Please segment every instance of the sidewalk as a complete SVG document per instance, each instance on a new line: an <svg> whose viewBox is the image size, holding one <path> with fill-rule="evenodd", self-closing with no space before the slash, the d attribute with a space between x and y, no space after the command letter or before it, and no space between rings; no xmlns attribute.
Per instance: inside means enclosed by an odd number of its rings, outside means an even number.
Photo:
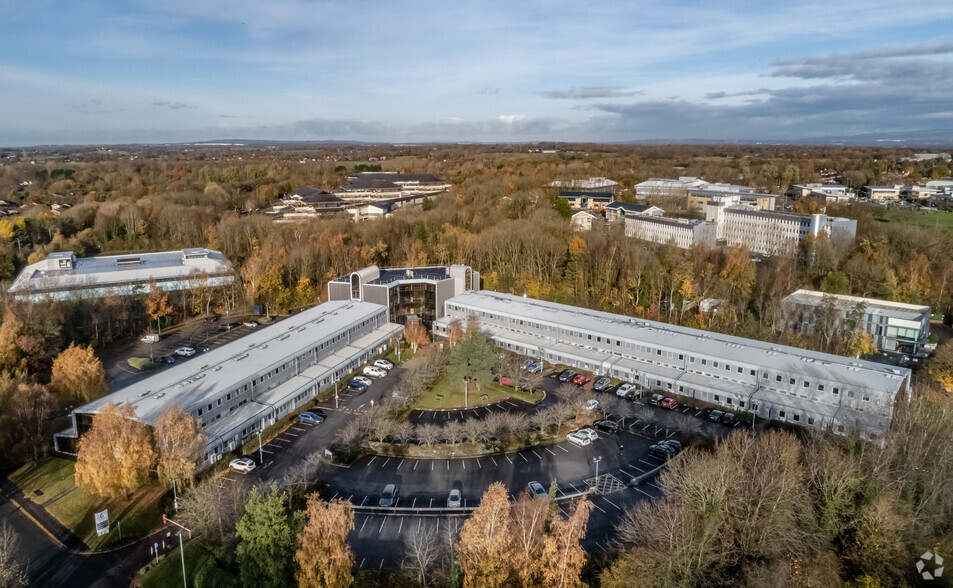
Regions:
<svg viewBox="0 0 953 588"><path fill-rule="evenodd" d="M78 553L88 551L88 547L83 541L64 526L44 509L29 498L12 482L4 476L0 482L0 494L20 510L41 530L62 549Z"/></svg>

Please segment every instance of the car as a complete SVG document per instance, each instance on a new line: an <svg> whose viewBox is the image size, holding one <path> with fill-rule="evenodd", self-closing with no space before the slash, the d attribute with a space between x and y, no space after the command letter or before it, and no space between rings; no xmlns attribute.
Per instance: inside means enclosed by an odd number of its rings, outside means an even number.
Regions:
<svg viewBox="0 0 953 588"><path fill-rule="evenodd" d="M541 499L548 499L548 492L542 484L537 481L530 481L527 486L527 491L530 497Z"/></svg>
<svg viewBox="0 0 953 588"><path fill-rule="evenodd" d="M675 453L679 453L682 451L683 447L680 441L672 439L662 441L657 444L660 445L665 445L670 447L674 449Z"/></svg>
<svg viewBox="0 0 953 588"><path fill-rule="evenodd" d="M594 430L590 428L584 428L576 431L577 434L584 435L588 437L590 441L594 441L599 438L598 433Z"/></svg>
<svg viewBox="0 0 953 588"><path fill-rule="evenodd" d="M593 390L598 391L605 391L609 387L611 383L611 379L605 376L603 376L596 379L593 384Z"/></svg>
<svg viewBox="0 0 953 588"><path fill-rule="evenodd" d="M624 398L627 400L636 400L641 397L641 393L638 388L633 387L626 391Z"/></svg>
<svg viewBox="0 0 953 588"><path fill-rule="evenodd" d="M254 320L250 320L243 323L243 326L250 328L255 328L259 326L258 322Z"/></svg>
<svg viewBox="0 0 953 588"><path fill-rule="evenodd" d="M160 340L160 336L157 334L147 334L141 338L141 341L147 343L156 343Z"/></svg>
<svg viewBox="0 0 953 588"><path fill-rule="evenodd" d="M534 361L525 369L531 373L538 373L542 371L543 367L542 362Z"/></svg>
<svg viewBox="0 0 953 588"><path fill-rule="evenodd" d="M174 355L182 357L193 357L196 353L195 349L190 347L180 347L174 351Z"/></svg>
<svg viewBox="0 0 953 588"><path fill-rule="evenodd" d="M239 458L232 460L229 464L229 469L236 472L243 473L248 473L254 470L258 465L251 459L246 457L244 458Z"/></svg>
<svg viewBox="0 0 953 588"><path fill-rule="evenodd" d="M712 410L708 415L708 420L715 422L719 422L724 414L721 410Z"/></svg>
<svg viewBox="0 0 953 588"><path fill-rule="evenodd" d="M219 319L220 317L217 315L209 315L204 318L204 322L209 323L213 323Z"/></svg>
<svg viewBox="0 0 953 588"><path fill-rule="evenodd" d="M514 381L512 378L505 376L500 376L499 379L499 383L503 386L512 386L514 385Z"/></svg>
<svg viewBox="0 0 953 588"><path fill-rule="evenodd" d="M462 505L462 499L460 490L456 489L452 489L449 495L447 502L447 508L460 508Z"/></svg>
<svg viewBox="0 0 953 588"><path fill-rule="evenodd" d="M588 436L579 434L578 432L573 432L566 435L566 440L575 445L582 447L591 444L591 441Z"/></svg>
<svg viewBox="0 0 953 588"><path fill-rule="evenodd" d="M322 423L325 419L325 417L321 415L312 412L306 411L299 414L299 421L303 423L310 424L318 424Z"/></svg>
<svg viewBox="0 0 953 588"><path fill-rule="evenodd" d="M396 501L397 492L397 488L395 484L387 484L384 488L380 496L379 503L379 507L390 507L394 505Z"/></svg>
<svg viewBox="0 0 953 588"><path fill-rule="evenodd" d="M676 453L675 449L668 445L664 444L657 444L649 447L648 453L655 457L663 459L667 459L674 456Z"/></svg>
<svg viewBox="0 0 953 588"><path fill-rule="evenodd" d="M381 368L371 365L363 367L362 373L366 376L369 376L379 378L385 377L387 375L387 371Z"/></svg>
<svg viewBox="0 0 953 588"><path fill-rule="evenodd" d="M678 406L676 400L672 398L667 397L662 399L658 405L663 408L668 409L674 409Z"/></svg>
<svg viewBox="0 0 953 588"><path fill-rule="evenodd" d="M163 364L170 365L175 363L175 358L171 356L167 355L166 355L159 357L158 361Z"/></svg>
<svg viewBox="0 0 953 588"><path fill-rule="evenodd" d="M373 384L373 380L367 377L361 376L355 376L352 380L364 385L366 388Z"/></svg>
<svg viewBox="0 0 953 588"><path fill-rule="evenodd" d="M369 386L363 382L357 380L357 377L348 382L348 391L359 393L363 392L367 390Z"/></svg>
<svg viewBox="0 0 953 588"><path fill-rule="evenodd" d="M572 378L572 383L581 386L585 384L589 381L588 377L582 374L578 374Z"/></svg>
<svg viewBox="0 0 953 588"><path fill-rule="evenodd" d="M732 426L736 424L738 418L732 413L724 413L721 418L721 422L726 425Z"/></svg>
<svg viewBox="0 0 953 588"><path fill-rule="evenodd" d="M232 328L227 324L223 324L218 327L218 332L226 332L230 330Z"/></svg>
<svg viewBox="0 0 953 588"><path fill-rule="evenodd" d="M606 419L607 420L601 420L594 423L594 427L600 430L607 432L614 433L618 432L619 428L619 424L614 421Z"/></svg>
<svg viewBox="0 0 953 588"><path fill-rule="evenodd" d="M529 370L530 368L535 362L533 359L527 359L521 364L520 369L523 370Z"/></svg>
<svg viewBox="0 0 953 588"><path fill-rule="evenodd" d="M649 404L656 405L660 405L661 401L665 398L660 394L652 394L648 401Z"/></svg>
<svg viewBox="0 0 953 588"><path fill-rule="evenodd" d="M600 403L597 400L593 399L584 403L581 407L584 410L596 412L601 412L602 408Z"/></svg>
<svg viewBox="0 0 953 588"><path fill-rule="evenodd" d="M386 370L390 370L394 368L394 364L388 360L382 359L378 359L374 361L373 366Z"/></svg>
<svg viewBox="0 0 953 588"><path fill-rule="evenodd" d="M570 369L567 369L559 374L558 379L561 382L568 382L572 380L576 374L576 372Z"/></svg>
<svg viewBox="0 0 953 588"><path fill-rule="evenodd" d="M616 389L615 394L620 397L625 397L628 392L634 388L634 385L629 383L623 383Z"/></svg>

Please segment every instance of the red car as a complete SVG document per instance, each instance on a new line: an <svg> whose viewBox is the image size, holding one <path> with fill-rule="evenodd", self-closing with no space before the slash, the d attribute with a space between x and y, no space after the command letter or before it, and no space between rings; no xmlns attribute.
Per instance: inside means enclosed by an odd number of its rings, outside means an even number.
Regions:
<svg viewBox="0 0 953 588"><path fill-rule="evenodd" d="M581 374L577 374L572 380L573 383L581 386L582 385L586 384L589 380L589 378Z"/></svg>
<svg viewBox="0 0 953 588"><path fill-rule="evenodd" d="M677 404L676 399L665 397L659 404L660 407L668 409L672 409L676 408Z"/></svg>
<svg viewBox="0 0 953 588"><path fill-rule="evenodd" d="M500 384L504 386L513 386L514 384L512 379L508 377L502 375L499 379Z"/></svg>

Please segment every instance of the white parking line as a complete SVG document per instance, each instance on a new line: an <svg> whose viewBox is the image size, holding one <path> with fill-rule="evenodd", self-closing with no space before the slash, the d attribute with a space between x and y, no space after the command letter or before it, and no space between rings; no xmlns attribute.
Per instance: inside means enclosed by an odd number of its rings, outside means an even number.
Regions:
<svg viewBox="0 0 953 588"><path fill-rule="evenodd" d="M544 448L545 450L554 456L556 455L555 453L548 448Z"/></svg>
<svg viewBox="0 0 953 588"><path fill-rule="evenodd" d="M432 415L432 420L436 418L435 417L437 413L435 412L433 412Z"/></svg>
<svg viewBox="0 0 953 588"><path fill-rule="evenodd" d="M403 460L400 460L400 461L396 469L397 469L398 471L401 466L403 462Z"/></svg>
<svg viewBox="0 0 953 588"><path fill-rule="evenodd" d="M366 496L365 496L361 503L361 505L362 507L365 503L368 497Z"/></svg>
<svg viewBox="0 0 953 588"><path fill-rule="evenodd" d="M333 500L337 497L339 493L336 492L332 497L332 501Z"/></svg>
<svg viewBox="0 0 953 588"><path fill-rule="evenodd" d="M647 462L641 459L637 460L644 464L649 466L653 469L657 468L658 466L662 464L654 464L650 462Z"/></svg>
<svg viewBox="0 0 953 588"><path fill-rule="evenodd" d="M499 467L497 462L496 462L495 458L491 457L491 459L493 462L495 467Z"/></svg>
<svg viewBox="0 0 953 588"><path fill-rule="evenodd" d="M621 507L604 497L602 498L611 505L620 510L623 510L622 507Z"/></svg>
<svg viewBox="0 0 953 588"><path fill-rule="evenodd" d="M386 515L385 517L382 517L382 521L381 525L379 529L379 534L381 533L384 525L385 525L387 519Z"/></svg>
<svg viewBox="0 0 953 588"><path fill-rule="evenodd" d="M389 462L390 458L389 456L385 461L385 462L382 463L381 468L383 468Z"/></svg>
<svg viewBox="0 0 953 588"><path fill-rule="evenodd" d="M703 413L705 411L703 410L698 410L695 415L697 417Z"/></svg>
<svg viewBox="0 0 953 588"><path fill-rule="evenodd" d="M434 469L434 462L432 459L431 464L431 468L433 472Z"/></svg>
<svg viewBox="0 0 953 588"><path fill-rule="evenodd" d="M541 460L542 460L542 456L534 450L532 450L533 453Z"/></svg>
<svg viewBox="0 0 953 588"><path fill-rule="evenodd" d="M513 464L513 462L509 457L509 456L504 454L504 456L511 465Z"/></svg>
<svg viewBox="0 0 953 588"><path fill-rule="evenodd" d="M556 447L564 451L565 452L569 453L569 450L564 447L561 445L556 445Z"/></svg>
<svg viewBox="0 0 953 588"><path fill-rule="evenodd" d="M412 504L412 508L415 508L416 501L417 497L414 497Z"/></svg>
<svg viewBox="0 0 953 588"><path fill-rule="evenodd" d="M400 523L398 531L398 535L401 533L403 520L404 520L404 516L400 518Z"/></svg>
<svg viewBox="0 0 953 588"><path fill-rule="evenodd" d="M578 493L580 492L578 488L573 484L570 483L570 485L574 490L577 494Z"/></svg>
<svg viewBox="0 0 953 588"><path fill-rule="evenodd" d="M369 519L370 519L370 516L367 516L362 524L358 533L359 534L363 532L364 527Z"/></svg>
<svg viewBox="0 0 953 588"><path fill-rule="evenodd" d="M633 489L650 498L655 498L654 496L645 492L637 487L634 487Z"/></svg>
<svg viewBox="0 0 953 588"><path fill-rule="evenodd" d="M479 469L482 469L482 467L481 463L479 459L476 459L477 464Z"/></svg>
<svg viewBox="0 0 953 588"><path fill-rule="evenodd" d="M595 509L596 508L605 514L607 512L592 501L592 505Z"/></svg>
<svg viewBox="0 0 953 588"><path fill-rule="evenodd" d="M376 460L378 456L375 455L370 461L369 463L368 461L367 467L368 467Z"/></svg>
<svg viewBox="0 0 953 588"><path fill-rule="evenodd" d="M451 469L450 468L450 460L447 460L447 470Z"/></svg>
<svg viewBox="0 0 953 588"><path fill-rule="evenodd" d="M461 460L461 463L464 470L466 469L465 462L466 464L465 460Z"/></svg>
<svg viewBox="0 0 953 588"><path fill-rule="evenodd" d="M362 558L362 560L359 566L359 568L363 568L364 562L365 564L366 557L364 558Z"/></svg>
<svg viewBox="0 0 953 588"><path fill-rule="evenodd" d="M261 450L264 454L265 453L273 454L275 452L268 450L266 450L262 448Z"/></svg>
<svg viewBox="0 0 953 588"><path fill-rule="evenodd" d="M230 478L229 478L225 476L222 476L222 479L233 482L237 480Z"/></svg>
<svg viewBox="0 0 953 588"><path fill-rule="evenodd" d="M647 473L647 470L644 470L640 468L630 465L623 465L622 467L626 469L630 469L635 471L641 474Z"/></svg>
<svg viewBox="0 0 953 588"><path fill-rule="evenodd" d="M299 432L307 432L307 429L303 428L296 427L292 427L291 429Z"/></svg>
<svg viewBox="0 0 953 588"><path fill-rule="evenodd" d="M419 462L419 460L415 461L415 463L413 467L413 470L415 470Z"/></svg>
<svg viewBox="0 0 953 588"><path fill-rule="evenodd" d="M651 486L656 489L660 491L662 490L661 487L652 482L647 482L647 485Z"/></svg>
<svg viewBox="0 0 953 588"><path fill-rule="evenodd" d="M522 452L516 454L523 459L527 462L530 461L524 456Z"/></svg>

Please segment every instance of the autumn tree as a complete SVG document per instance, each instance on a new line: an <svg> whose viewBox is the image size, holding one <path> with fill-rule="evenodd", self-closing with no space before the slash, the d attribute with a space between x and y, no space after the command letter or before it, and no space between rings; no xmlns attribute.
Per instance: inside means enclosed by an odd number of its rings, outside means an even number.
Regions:
<svg viewBox="0 0 953 588"><path fill-rule="evenodd" d="M512 506L511 513L514 538L513 564L520 586L527 587L538 585L542 582L542 564L541 557L544 540L545 525L550 503L530 496L524 491Z"/></svg>
<svg viewBox="0 0 953 588"><path fill-rule="evenodd" d="M247 490L240 484L222 484L216 477L210 477L190 488L179 497L179 506L178 517L185 526L220 545L226 544L234 534L237 521L241 518L244 508Z"/></svg>
<svg viewBox="0 0 953 588"><path fill-rule="evenodd" d="M412 527L405 537L405 556L404 565L409 569L413 570L419 584L425 588L427 587L430 574L441 558L444 552L444 545L441 543L437 526L431 526L429 524Z"/></svg>
<svg viewBox="0 0 953 588"><path fill-rule="evenodd" d="M280 588L292 585L294 581L294 564L295 552L298 547L298 536L304 513L292 511L286 493L278 489L277 485L273 484L264 494L258 487L251 489L243 515L236 525L236 533L240 540L235 550L239 564L241 584L247 587Z"/></svg>
<svg viewBox="0 0 953 588"><path fill-rule="evenodd" d="M0 435L4 440L3 446L6 457L18 460L36 460L48 451L52 434L51 425L51 417L57 408L55 399L45 386L29 380L2 375L0 381Z"/></svg>
<svg viewBox="0 0 953 588"><path fill-rule="evenodd" d="M466 521L462 527L456 548L456 552L464 578L463 588L495 588L505 585L512 571L512 563L510 559L514 542L508 495L504 485L494 481L483 495L479 506Z"/></svg>
<svg viewBox="0 0 953 588"><path fill-rule="evenodd" d="M304 588L345 588L351 585L353 578L351 570L355 562L353 553L347 543L347 535L354 527L354 516L353 507L350 502L340 499L329 502L322 501L318 494L312 494L307 501L307 522L298 537L299 547L295 555L295 561L298 567L297 574L298 586Z"/></svg>
<svg viewBox="0 0 953 588"><path fill-rule="evenodd" d="M419 346L429 343L429 337L426 329L421 320L408 318L403 334L404 338L411 346L413 352L416 353Z"/></svg>
<svg viewBox="0 0 953 588"><path fill-rule="evenodd" d="M52 375L50 383L64 405L81 405L101 397L108 392L108 386L106 382L106 376L102 363L95 355L91 346L76 345L72 343L54 359L52 367Z"/></svg>
<svg viewBox="0 0 953 588"><path fill-rule="evenodd" d="M159 287L155 280L150 280L148 284L149 291L145 302L146 312L150 318L157 321L157 325L158 333L161 334L161 319L173 313L173 309L169 302L169 295L167 291Z"/></svg>
<svg viewBox="0 0 953 588"><path fill-rule="evenodd" d="M557 515L552 521L550 531L543 541L542 554L540 558L543 582L547 586L558 588L574 588L586 586L580 576L587 557L580 544L585 535L592 503L583 498L571 505L568 518Z"/></svg>
<svg viewBox="0 0 953 588"><path fill-rule="evenodd" d="M208 438L202 431L200 420L187 413L181 406L175 405L166 409L159 417L153 427L158 458L158 473L160 480L178 479L179 483L190 484L193 480L195 469L203 454Z"/></svg>
<svg viewBox="0 0 953 588"><path fill-rule="evenodd" d="M108 402L92 419L92 427L79 439L75 476L77 485L93 494L104 497L113 497L120 491L127 496L129 490L134 490L148 480L148 474L155 461L155 455L147 426L137 420L133 406L129 404L119 407Z"/></svg>
<svg viewBox="0 0 953 588"><path fill-rule="evenodd" d="M459 319L455 319L447 325L446 338L451 351L461 341L464 335L464 330Z"/></svg>
<svg viewBox="0 0 953 588"><path fill-rule="evenodd" d="M929 360L928 367L928 373L948 392L953 392L953 342L948 342L937 347L934 357Z"/></svg>

